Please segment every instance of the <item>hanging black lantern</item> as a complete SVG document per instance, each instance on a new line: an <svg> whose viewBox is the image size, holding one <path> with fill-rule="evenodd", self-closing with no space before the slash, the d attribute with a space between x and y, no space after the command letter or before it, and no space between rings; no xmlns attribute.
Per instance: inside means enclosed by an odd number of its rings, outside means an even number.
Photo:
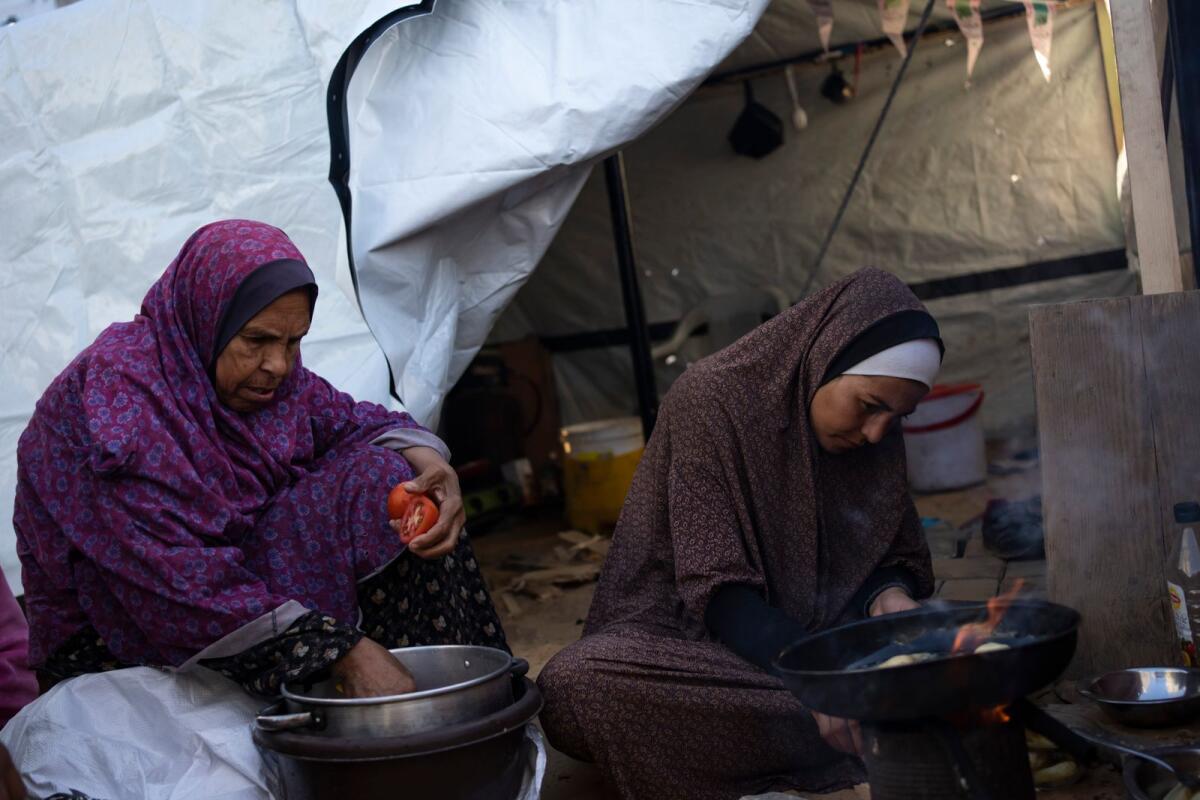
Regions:
<svg viewBox="0 0 1200 800"><path fill-rule="evenodd" d="M832 71L821 84L820 92L823 97L837 104L842 104L853 97L855 92L854 87L848 83L835 62L831 62Z"/></svg>
<svg viewBox="0 0 1200 800"><path fill-rule="evenodd" d="M783 142L783 122L771 110L754 100L749 81L744 83L745 105L729 134L728 138L735 152L741 155L761 159L779 147Z"/></svg>

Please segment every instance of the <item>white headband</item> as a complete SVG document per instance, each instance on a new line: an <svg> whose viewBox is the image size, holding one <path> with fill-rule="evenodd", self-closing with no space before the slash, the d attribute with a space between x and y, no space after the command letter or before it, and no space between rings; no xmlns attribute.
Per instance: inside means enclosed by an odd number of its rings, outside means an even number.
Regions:
<svg viewBox="0 0 1200 800"><path fill-rule="evenodd" d="M871 376L886 376L913 380L932 388L936 380L941 364L941 350L933 339L925 338L905 342L882 351L845 370L844 374Z"/></svg>

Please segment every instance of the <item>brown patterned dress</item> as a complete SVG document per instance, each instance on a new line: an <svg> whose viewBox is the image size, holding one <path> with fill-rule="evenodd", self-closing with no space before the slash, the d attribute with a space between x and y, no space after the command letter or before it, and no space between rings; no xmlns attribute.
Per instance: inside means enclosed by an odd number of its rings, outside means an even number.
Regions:
<svg viewBox="0 0 1200 800"><path fill-rule="evenodd" d="M627 499L581 640L552 658L538 678L547 703L541 719L553 746L597 765L624 798L716 800L775 789L832 790L863 780L862 763L834 751L820 739L815 722L774 676L717 642L703 623L708 602L719 589L734 583L749 586L810 633L825 629L857 613L850 600L877 570L899 566L914 577L918 597L932 593L931 560L907 486L902 438L896 433L877 445L834 456L819 450L806 411L829 366L854 339L881 319L923 307L903 283L888 273L868 268L799 303L729 347L689 368L669 392Z"/></svg>

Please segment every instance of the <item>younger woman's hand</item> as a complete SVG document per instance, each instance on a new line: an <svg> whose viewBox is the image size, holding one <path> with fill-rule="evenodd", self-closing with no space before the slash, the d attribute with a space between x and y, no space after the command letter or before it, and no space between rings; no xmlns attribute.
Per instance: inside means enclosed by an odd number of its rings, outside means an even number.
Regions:
<svg viewBox="0 0 1200 800"><path fill-rule="evenodd" d="M861 756L862 752L861 732L857 721L831 717L814 711L810 711L817 724L819 732L823 740L833 748L844 753Z"/></svg>
<svg viewBox="0 0 1200 800"><path fill-rule="evenodd" d="M879 594L872 603L869 610L871 618L888 614L892 614L919 608L920 604L916 601L903 589L899 587L890 587Z"/></svg>

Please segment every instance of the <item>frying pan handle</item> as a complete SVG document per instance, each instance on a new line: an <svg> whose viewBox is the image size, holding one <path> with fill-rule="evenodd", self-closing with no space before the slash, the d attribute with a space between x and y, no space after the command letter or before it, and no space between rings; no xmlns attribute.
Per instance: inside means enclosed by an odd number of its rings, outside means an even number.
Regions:
<svg viewBox="0 0 1200 800"><path fill-rule="evenodd" d="M289 731L310 728L320 729L324 727L323 715L319 712L300 712L285 714L257 714L255 721L257 726L262 730L275 732L282 731Z"/></svg>
<svg viewBox="0 0 1200 800"><path fill-rule="evenodd" d="M510 671L513 677L524 677L528 672L530 668L529 662L526 659L518 657L514 657L511 662Z"/></svg>
<svg viewBox="0 0 1200 800"><path fill-rule="evenodd" d="M1085 762L1093 761L1097 755L1094 744L1035 705L1024 697L1012 704L1016 715L1027 728L1049 739L1062 750L1078 760Z"/></svg>

